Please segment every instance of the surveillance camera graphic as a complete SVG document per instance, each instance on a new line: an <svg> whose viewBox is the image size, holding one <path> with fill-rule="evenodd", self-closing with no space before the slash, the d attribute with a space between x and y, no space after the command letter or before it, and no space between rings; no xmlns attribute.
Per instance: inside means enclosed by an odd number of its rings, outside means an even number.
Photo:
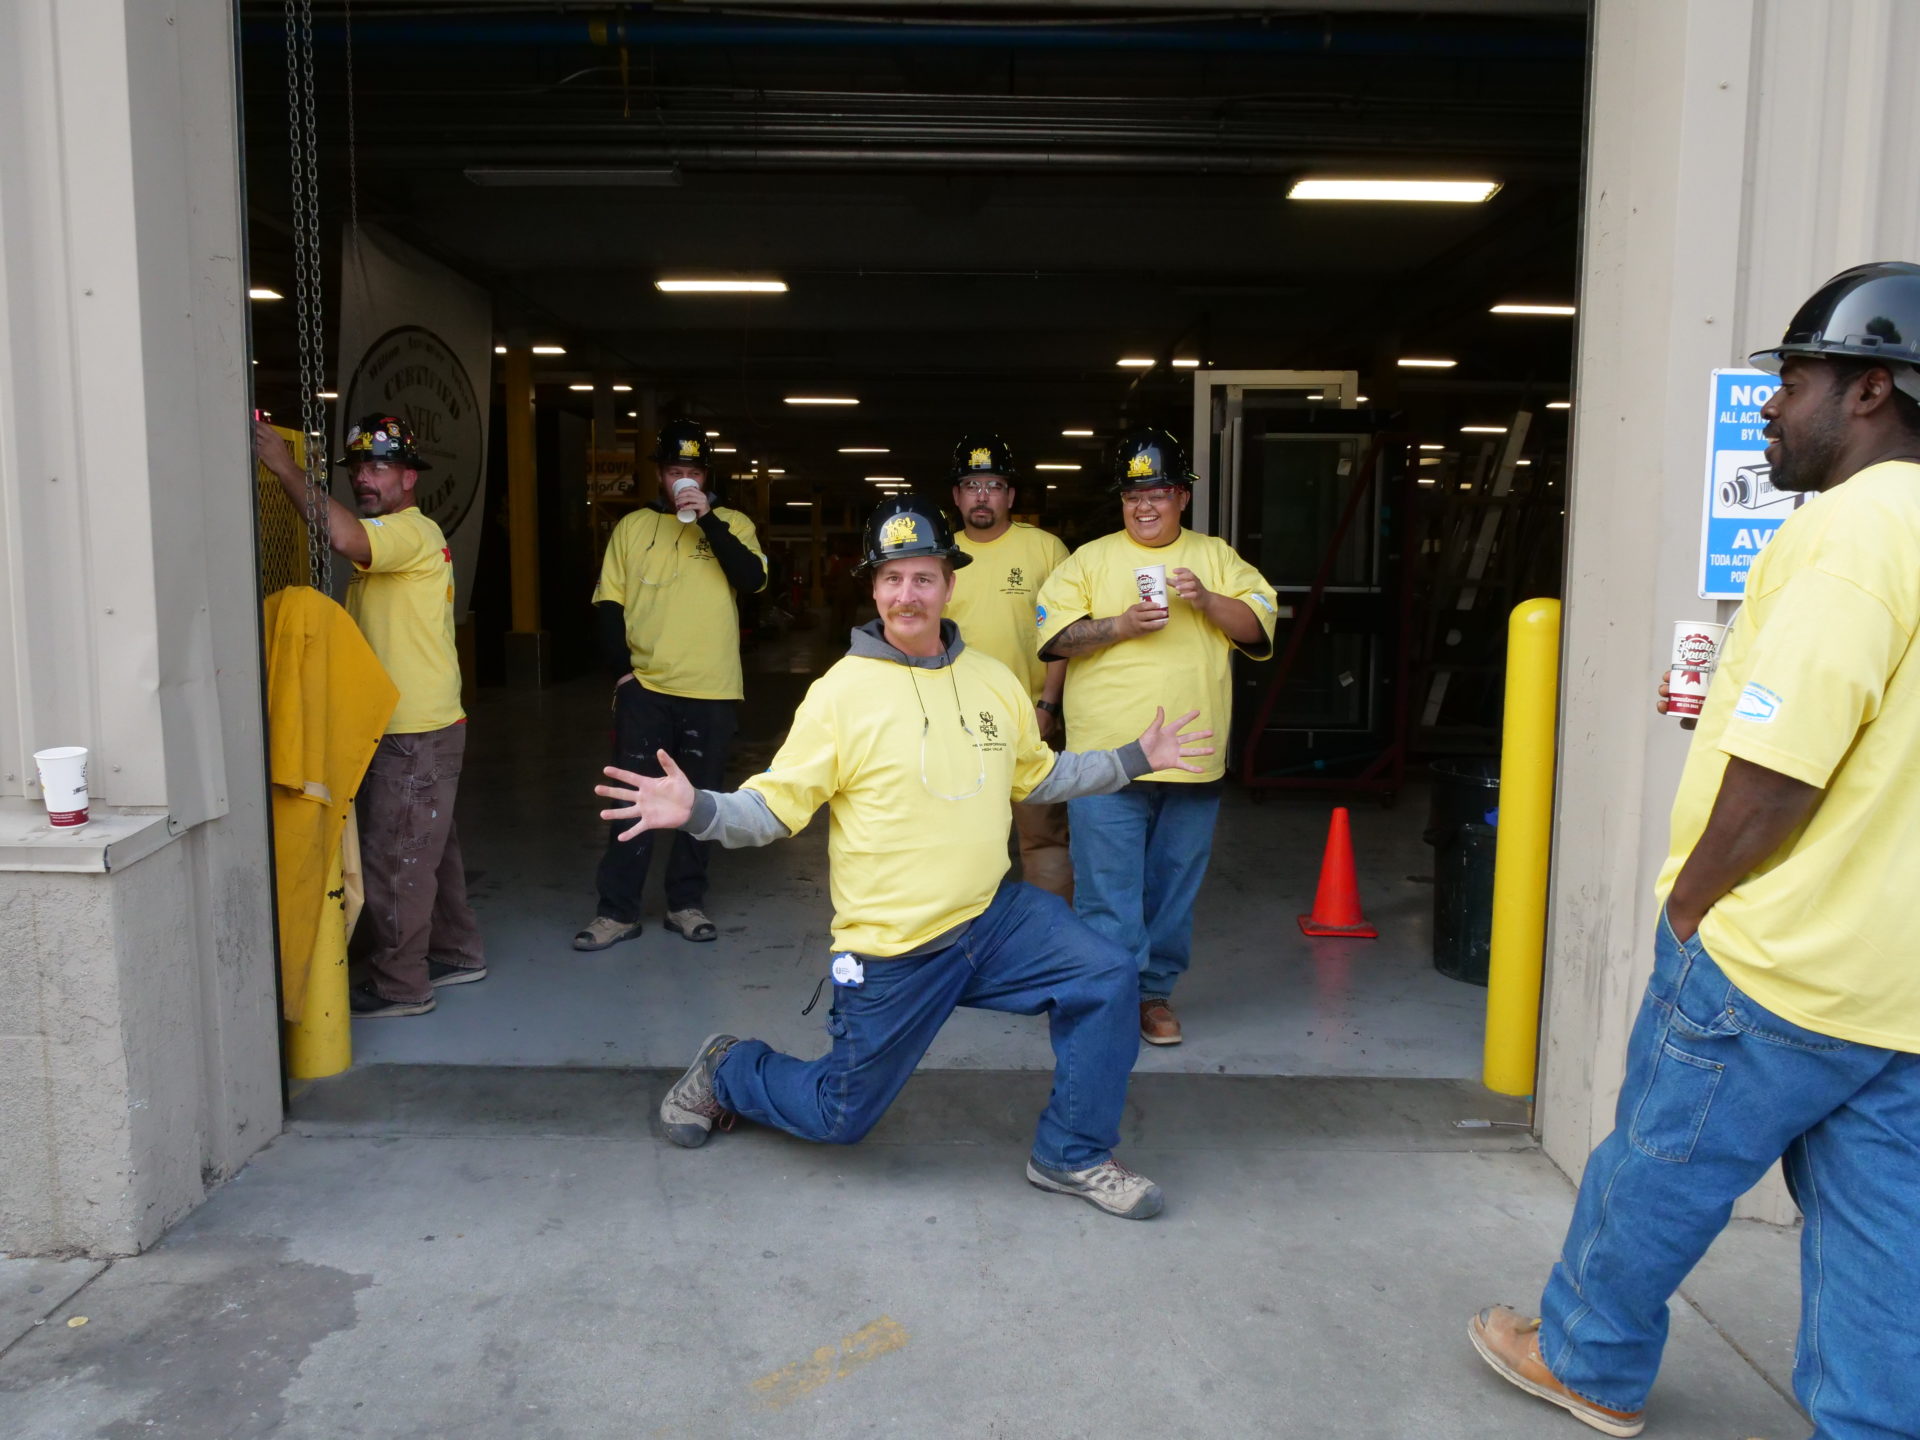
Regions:
<svg viewBox="0 0 1920 1440"><path fill-rule="evenodd" d="M1773 484L1770 464L1759 463L1737 466L1732 475L1721 479L1716 486L1717 508L1723 513L1764 510L1783 506L1795 509L1807 499L1805 494L1779 490Z"/></svg>

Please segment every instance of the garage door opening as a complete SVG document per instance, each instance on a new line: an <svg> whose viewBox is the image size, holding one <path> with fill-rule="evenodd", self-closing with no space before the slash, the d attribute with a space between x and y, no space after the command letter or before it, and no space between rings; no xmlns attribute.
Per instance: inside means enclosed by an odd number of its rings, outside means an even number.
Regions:
<svg viewBox="0 0 1920 1440"><path fill-rule="evenodd" d="M300 370L283 7L242 4L250 283L287 298L253 303L256 404L285 423L319 399L329 446L362 411L410 405L388 331L343 314L352 258L377 246L480 297L490 333L471 388L487 423L438 443L473 450L473 485L437 497L469 575L459 596L472 723L458 815L490 979L443 994L433 1015L355 1024L355 1063L671 1066L723 1027L811 1054L819 1019L800 1015L829 953L824 818L792 842L714 856L708 906L721 936L697 946L664 931L657 857L642 936L595 955L575 952L605 837L590 790L607 751L608 684L595 661L590 594L611 527L654 497L651 434L668 419L699 420L719 452L724 502L751 515L773 567L770 586L741 609L745 687L732 781L766 765L806 685L844 652L848 622L868 615L843 575L877 496L903 487L947 503L949 455L962 433L998 432L1022 466L1016 512L1076 545L1119 527L1106 456L1124 428L1164 424L1190 445L1200 478L1190 519L1258 565L1287 607L1274 660L1238 667L1226 798L1180 1000L1186 1043L1142 1055L1141 1067L1212 1073L1466 1077L1478 1074L1484 991L1434 968L1435 886L1494 812L1430 825L1430 774L1497 754L1505 616L1522 599L1560 593L1587 30L1583 6L1515 3L1474 18L1262 7L1024 6L758 7L753 16L676 10L591 19L564 7L313 5L323 373L311 386ZM1367 942L1302 937L1332 804L1351 805L1362 899L1382 938ZM1049 1068L1042 1024L962 1012L926 1060L934 1068ZM1310 199L1324 180L1483 182L1445 199ZM506 409L531 397L532 508L513 508ZM757 283L721 292L661 288L674 278Z"/></svg>

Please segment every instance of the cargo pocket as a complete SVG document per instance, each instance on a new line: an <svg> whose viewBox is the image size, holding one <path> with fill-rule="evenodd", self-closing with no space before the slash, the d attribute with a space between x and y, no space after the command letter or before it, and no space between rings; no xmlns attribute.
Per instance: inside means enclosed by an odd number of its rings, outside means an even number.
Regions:
<svg viewBox="0 0 1920 1440"><path fill-rule="evenodd" d="M1645 1154L1661 1161L1684 1163L1690 1160L1724 1071L1724 1065L1690 1054L1668 1041L1663 1044L1645 1092L1635 1112L1630 1129L1631 1142Z"/></svg>

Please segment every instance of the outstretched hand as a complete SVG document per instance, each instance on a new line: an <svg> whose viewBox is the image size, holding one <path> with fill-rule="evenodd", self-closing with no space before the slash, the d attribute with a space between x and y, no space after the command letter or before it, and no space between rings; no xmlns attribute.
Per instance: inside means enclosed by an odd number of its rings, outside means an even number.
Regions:
<svg viewBox="0 0 1920 1440"><path fill-rule="evenodd" d="M1200 774L1205 767L1187 763L1187 759L1214 755L1214 747L1197 743L1213 738L1213 731L1203 730L1179 733L1199 717L1199 710L1190 711L1171 723L1166 722L1164 707L1157 707L1154 721L1140 737L1139 742L1154 771L1179 770Z"/></svg>
<svg viewBox="0 0 1920 1440"><path fill-rule="evenodd" d="M679 829L690 819L696 790L664 748L656 754L664 774L659 777L648 777L612 766L605 767L604 774L620 785L596 785L594 793L607 799L628 802L625 806L603 809L599 818L615 822L633 820L638 821L618 835L619 841L627 841L646 831Z"/></svg>

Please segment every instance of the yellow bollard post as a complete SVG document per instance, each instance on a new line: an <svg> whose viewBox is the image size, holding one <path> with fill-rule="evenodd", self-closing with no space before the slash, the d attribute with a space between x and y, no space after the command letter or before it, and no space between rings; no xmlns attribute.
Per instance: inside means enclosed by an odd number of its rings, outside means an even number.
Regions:
<svg viewBox="0 0 1920 1440"><path fill-rule="evenodd" d="M346 1071L351 1065L351 1047L345 895L340 854L337 845L329 863L326 897L308 973L302 1020L285 1024L285 1051L289 1077L296 1080L319 1079Z"/></svg>
<svg viewBox="0 0 1920 1440"><path fill-rule="evenodd" d="M1510 619L1507 665L1483 1077L1487 1088L1501 1094L1531 1097L1535 1085L1550 859L1562 605L1555 599L1536 599L1517 606Z"/></svg>

